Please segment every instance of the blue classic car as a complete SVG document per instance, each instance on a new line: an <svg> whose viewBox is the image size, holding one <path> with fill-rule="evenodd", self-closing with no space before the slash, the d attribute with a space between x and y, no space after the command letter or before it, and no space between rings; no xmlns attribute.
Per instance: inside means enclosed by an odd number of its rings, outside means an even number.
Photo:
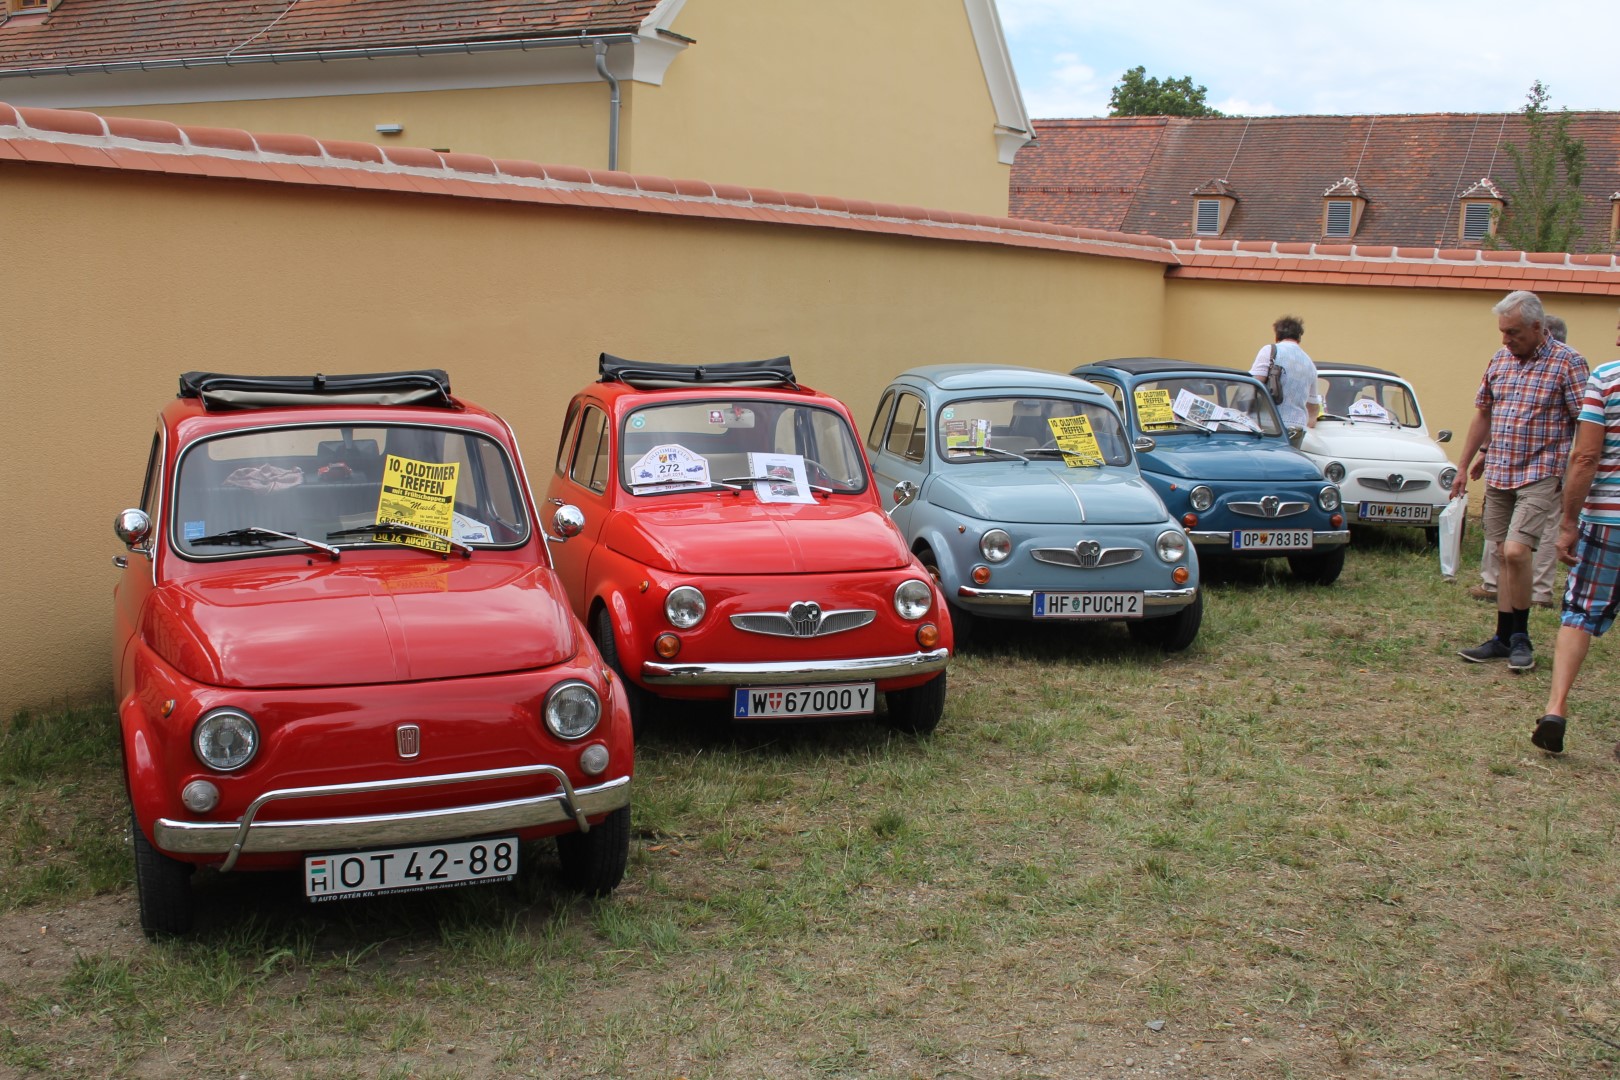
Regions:
<svg viewBox="0 0 1620 1080"><path fill-rule="evenodd" d="M897 495L893 516L913 550L937 578L949 602L958 643L979 620L1124 620L1133 637L1171 651L1184 649L1195 639L1203 614L1197 562L1185 533L1138 471L1118 410L1096 387L1059 373L1003 366L943 365L914 368L897 377L883 394L866 442L875 475Z"/></svg>
<svg viewBox="0 0 1620 1080"><path fill-rule="evenodd" d="M1127 358L1076 367L1071 374L1095 383L1119 406L1135 437L1141 471L1186 529L1201 557L1286 557L1296 579L1330 585L1341 573L1349 537L1337 486L1327 482L1318 466L1292 445L1269 395L1258 381L1236 370L1159 358Z"/></svg>

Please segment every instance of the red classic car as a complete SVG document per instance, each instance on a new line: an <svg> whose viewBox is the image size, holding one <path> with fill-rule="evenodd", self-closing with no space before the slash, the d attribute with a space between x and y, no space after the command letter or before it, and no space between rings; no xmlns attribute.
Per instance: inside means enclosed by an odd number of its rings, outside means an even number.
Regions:
<svg viewBox="0 0 1620 1080"><path fill-rule="evenodd" d="M935 728L943 710L952 632L942 596L884 511L847 410L839 401L797 384L787 360L697 366L637 363L602 355L601 377L570 402L549 495L553 505L578 505L585 518L580 534L553 554L570 601L610 662L631 686L631 713L639 719L657 711L660 698L726 701L734 721L791 720L876 713L882 693L890 726L918 734Z"/></svg>
<svg viewBox="0 0 1620 1080"><path fill-rule="evenodd" d="M513 433L500 418L453 396L442 370L375 375L249 378L190 372L159 416L139 507L122 512L115 529L132 554L118 557L113 660L143 929L150 935L187 932L193 922L192 870L298 870L309 900L339 899L513 878L529 841L555 835L564 879L575 888L603 895L622 879L628 850L632 744L625 690L571 612L535 520ZM564 507L553 519L559 533L572 532L578 512Z"/></svg>

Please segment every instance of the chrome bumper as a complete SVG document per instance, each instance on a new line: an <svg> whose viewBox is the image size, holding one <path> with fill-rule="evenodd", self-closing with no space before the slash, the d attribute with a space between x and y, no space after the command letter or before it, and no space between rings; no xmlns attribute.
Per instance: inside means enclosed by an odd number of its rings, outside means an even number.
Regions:
<svg viewBox="0 0 1620 1080"><path fill-rule="evenodd" d="M958 586L957 597L982 604L1032 608L1034 590L994 590L978 589L968 586ZM1176 609L1192 604L1196 598L1197 587L1144 591L1144 610ZM1081 590L1043 590L1048 591L1085 591Z"/></svg>
<svg viewBox="0 0 1620 1080"><path fill-rule="evenodd" d="M1196 548L1222 548L1230 551L1232 531L1193 531L1188 534ZM1350 543L1349 529L1313 531L1313 550L1340 546ZM1276 555L1305 554L1310 553L1302 549L1291 549L1265 550L1257 549L1250 551L1241 551L1234 554ZM1286 529L1286 525L1277 525L1273 528Z"/></svg>
<svg viewBox="0 0 1620 1080"><path fill-rule="evenodd" d="M651 685L692 686L736 686L809 685L855 678L876 680L943 671L949 658L948 650L940 648L906 655L843 660L813 661L806 663L759 662L755 663L691 664L644 662L641 669L642 681Z"/></svg>
<svg viewBox="0 0 1620 1080"><path fill-rule="evenodd" d="M241 854L328 850L419 843L514 830L571 821L582 831L588 831L587 816L598 816L630 804L630 777L620 777L592 787L574 788L563 771L547 764L381 781L271 790L254 799L237 822L195 822L160 818L152 826L156 847L175 854L228 854L220 870L229 872ZM259 811L270 802L384 792L453 784L518 778L543 775L556 780L559 789L546 794L499 802L393 814L256 822Z"/></svg>

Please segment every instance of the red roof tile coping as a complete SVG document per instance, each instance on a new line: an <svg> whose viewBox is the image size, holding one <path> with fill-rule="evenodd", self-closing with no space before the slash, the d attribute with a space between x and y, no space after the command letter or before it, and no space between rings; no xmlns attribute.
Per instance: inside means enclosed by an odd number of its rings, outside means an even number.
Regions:
<svg viewBox="0 0 1620 1080"><path fill-rule="evenodd" d="M1289 242L1280 242L1275 245L1275 250L1278 255L1312 254L1313 245L1309 243Z"/></svg>
<svg viewBox="0 0 1620 1080"><path fill-rule="evenodd" d="M184 138L189 145L203 148L228 150L247 153L255 153L259 148L251 133L240 129L189 126L183 129Z"/></svg>
<svg viewBox="0 0 1620 1080"><path fill-rule="evenodd" d="M0 102L0 125L9 126L21 126L21 120L16 109L9 105Z"/></svg>
<svg viewBox="0 0 1620 1080"><path fill-rule="evenodd" d="M1528 252L1524 255L1531 264L1555 264L1562 265L1567 262L1567 254L1562 252Z"/></svg>
<svg viewBox="0 0 1620 1080"><path fill-rule="evenodd" d="M806 193L790 192L783 193L787 205L803 209L818 209L815 197Z"/></svg>
<svg viewBox="0 0 1620 1080"><path fill-rule="evenodd" d="M445 168L458 172L492 176L497 174L498 170L493 159L482 155L462 153L447 153L441 155Z"/></svg>
<svg viewBox="0 0 1620 1080"><path fill-rule="evenodd" d="M255 135L256 142L261 152L291 156L320 158L321 153L320 142L309 135L290 133L269 133Z"/></svg>
<svg viewBox="0 0 1620 1080"><path fill-rule="evenodd" d="M587 184L591 182L589 170L578 166L562 164L545 164L543 167L547 180L569 183Z"/></svg>
<svg viewBox="0 0 1620 1080"><path fill-rule="evenodd" d="M181 129L176 125L165 121L133 117L106 117L106 123L109 136L147 142L164 143L178 146L183 144ZM0 111L0 123L4 123L4 113Z"/></svg>
<svg viewBox="0 0 1620 1080"><path fill-rule="evenodd" d="M1353 254L1353 246L1348 244L1316 244L1314 254L1332 256L1348 256Z"/></svg>
<svg viewBox="0 0 1620 1080"><path fill-rule="evenodd" d="M1479 253L1484 262L1519 262L1521 253L1516 251L1483 250Z"/></svg>
<svg viewBox="0 0 1620 1080"><path fill-rule="evenodd" d="M713 185L712 189L715 197L722 200L737 202L752 202L752 197L749 189L733 184L718 183Z"/></svg>
<svg viewBox="0 0 1620 1080"><path fill-rule="evenodd" d="M1273 243L1269 241L1239 241L1236 246L1236 250L1240 251L1265 253L1270 254L1273 249Z"/></svg>
<svg viewBox="0 0 1620 1080"><path fill-rule="evenodd" d="M708 182L690 179L678 178L674 180L675 192L682 196L694 198L712 198L715 194L714 188Z"/></svg>
<svg viewBox="0 0 1620 1080"><path fill-rule="evenodd" d="M1386 259L1393 256L1395 249L1391 246L1371 246L1355 245L1354 253L1357 257Z"/></svg>
<svg viewBox="0 0 1620 1080"><path fill-rule="evenodd" d="M590 182L605 187L632 190L636 189L636 179L634 175L621 170L607 170L589 170Z"/></svg>
<svg viewBox="0 0 1620 1080"><path fill-rule="evenodd" d="M544 167L540 164L521 160L505 159L497 159L493 162L500 175L527 179L542 180L547 179ZM393 156L390 150L389 155L392 161Z"/></svg>
<svg viewBox="0 0 1620 1080"><path fill-rule="evenodd" d="M637 189L646 192L654 192L666 194L679 194L674 181L670 178L658 176L646 176L638 174L634 177Z"/></svg>
<svg viewBox="0 0 1620 1080"><path fill-rule="evenodd" d="M840 197L825 195L818 195L814 197L817 208L824 211L846 213L850 211L849 203Z"/></svg>
<svg viewBox="0 0 1620 1080"><path fill-rule="evenodd" d="M443 167L442 158L437 152L426 148L401 146L384 148L385 159L396 166L429 169L439 169Z"/></svg>
<svg viewBox="0 0 1620 1080"><path fill-rule="evenodd" d="M767 206L787 205L787 200L784 194L778 190L765 188L748 188L748 196L756 205Z"/></svg>
<svg viewBox="0 0 1620 1080"><path fill-rule="evenodd" d="M1620 258L1605 254L1575 254L1570 256L1570 261L1575 264L1581 265L1606 267L1620 265Z"/></svg>
<svg viewBox="0 0 1620 1080"><path fill-rule="evenodd" d="M22 125L42 131L53 131L66 134L100 136L105 134L105 123L102 117L96 114L82 111L28 107L16 109Z"/></svg>
<svg viewBox="0 0 1620 1080"><path fill-rule="evenodd" d="M1395 257L1405 259L1416 259L1431 260L1437 258L1437 248L1414 248L1397 246L1395 250Z"/></svg>

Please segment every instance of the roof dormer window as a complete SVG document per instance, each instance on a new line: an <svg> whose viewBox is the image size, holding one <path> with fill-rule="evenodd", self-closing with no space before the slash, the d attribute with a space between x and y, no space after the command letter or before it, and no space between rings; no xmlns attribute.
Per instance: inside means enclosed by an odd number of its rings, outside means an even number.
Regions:
<svg viewBox="0 0 1620 1080"><path fill-rule="evenodd" d="M1194 198L1193 235L1198 236L1219 236L1224 231L1237 200L1235 194L1224 180L1212 179L1190 193Z"/></svg>
<svg viewBox="0 0 1620 1080"><path fill-rule="evenodd" d="M1506 201L1505 194L1487 177L1480 180L1459 197L1461 208L1458 221L1459 237L1463 242L1480 242L1496 234L1498 222Z"/></svg>
<svg viewBox="0 0 1620 1080"><path fill-rule="evenodd" d="M1461 231L1461 239L1469 241L1482 241L1486 236L1495 234L1493 207L1487 202L1473 202L1463 204Z"/></svg>
<svg viewBox="0 0 1620 1080"><path fill-rule="evenodd" d="M1324 203L1322 229L1324 237L1338 239L1347 239L1354 236L1358 228L1367 200L1357 181L1351 177L1346 177L1327 189L1323 194Z"/></svg>
<svg viewBox="0 0 1620 1080"><path fill-rule="evenodd" d="M1616 191L1610 198L1611 209L1610 240L1611 245L1620 244L1620 191Z"/></svg>

